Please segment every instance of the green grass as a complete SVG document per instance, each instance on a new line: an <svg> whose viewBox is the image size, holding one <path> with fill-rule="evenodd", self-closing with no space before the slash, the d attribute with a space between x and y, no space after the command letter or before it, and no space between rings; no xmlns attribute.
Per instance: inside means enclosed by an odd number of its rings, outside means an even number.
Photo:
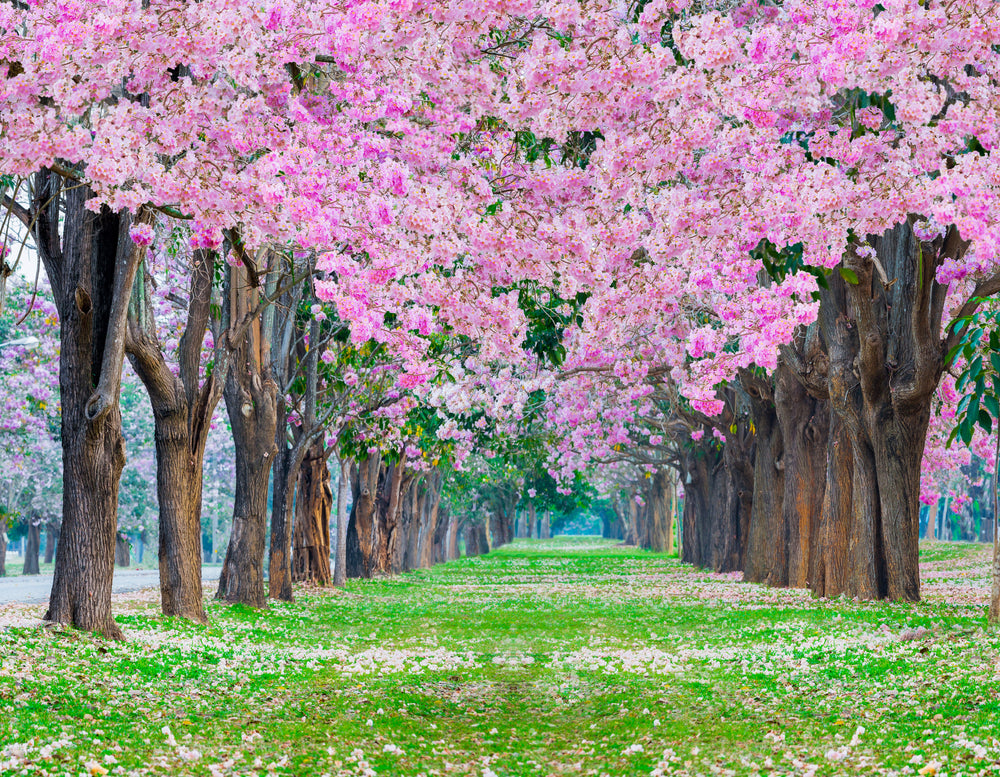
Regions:
<svg viewBox="0 0 1000 777"><path fill-rule="evenodd" d="M345 591L299 591L294 604L276 604L262 612L210 603L208 629L158 617L153 595L136 595L117 604L127 642L113 645L73 631L54 632L25 626L0 630L0 774L156 774L428 775L673 774L988 774L1000 758L1000 640L982 629L988 552L979 546L931 544L925 549L925 602L911 606L814 599L807 592L767 589L685 567L676 560L591 539L560 539L552 542L522 541L480 559L466 559L392 579L350 582ZM40 607L0 608L0 622L37 617Z"/></svg>

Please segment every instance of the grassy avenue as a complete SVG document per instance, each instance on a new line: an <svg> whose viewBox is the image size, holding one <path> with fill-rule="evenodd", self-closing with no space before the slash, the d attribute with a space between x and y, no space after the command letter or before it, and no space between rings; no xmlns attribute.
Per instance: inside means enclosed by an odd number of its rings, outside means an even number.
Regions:
<svg viewBox="0 0 1000 777"><path fill-rule="evenodd" d="M981 546L935 544L922 548L923 602L916 606L817 600L804 591L771 589L741 583L736 576L703 573L669 558L589 538L549 541L520 541L485 557L462 560L391 579L350 581L346 590L298 590L295 604L275 603L262 612L210 602L208 629L160 617L156 592L118 595L115 608L127 641L113 644L80 632L38 629L42 606L0 606L0 775L258 775L538 775L993 774L1000 759L1000 638L984 631L989 549Z"/></svg>

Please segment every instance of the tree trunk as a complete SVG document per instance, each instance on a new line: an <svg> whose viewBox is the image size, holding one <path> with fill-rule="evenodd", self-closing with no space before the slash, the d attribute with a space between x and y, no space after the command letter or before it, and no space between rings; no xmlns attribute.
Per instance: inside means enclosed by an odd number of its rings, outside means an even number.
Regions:
<svg viewBox="0 0 1000 777"><path fill-rule="evenodd" d="M131 555L130 544L127 536L120 532L116 534L115 562L118 567L127 567L131 565Z"/></svg>
<svg viewBox="0 0 1000 777"><path fill-rule="evenodd" d="M411 516L406 531L407 546L402 566L404 571L410 571L420 566L421 538L429 519L428 510L428 496L426 486L423 478L411 483L409 499Z"/></svg>
<svg viewBox="0 0 1000 777"><path fill-rule="evenodd" d="M775 408L783 442L784 492L782 505L783 521L787 534L788 562L788 586L803 588L810 584L813 552L820 545L820 530L825 491L830 415L828 404L811 396L786 368L778 377L775 386Z"/></svg>
<svg viewBox="0 0 1000 777"><path fill-rule="evenodd" d="M995 627L1000 621L1000 532L995 531L997 518L1000 513L1000 489L998 485L997 476L1000 472L1000 427L996 432L996 443L994 451L994 474L992 480L992 505L994 532L993 546L991 598L988 610L988 624Z"/></svg>
<svg viewBox="0 0 1000 777"><path fill-rule="evenodd" d="M786 586L788 582L788 532L783 513L784 489L785 484L783 438L775 407L773 379L764 379L743 372L740 381L750 397L751 411L755 427L756 442L754 463L752 511L745 559L743 567L745 580L775 586Z"/></svg>
<svg viewBox="0 0 1000 777"><path fill-rule="evenodd" d="M647 486L644 491L643 499L645 503L644 509L640 510L641 538L640 546L655 552L667 552L671 539L669 492L670 482L668 473L664 468L652 474L646 482Z"/></svg>
<svg viewBox="0 0 1000 777"><path fill-rule="evenodd" d="M331 581L330 556L330 518L333 499L330 474L322 441L317 441L310 449L300 469L295 507L293 578L297 581L306 581L320 585L328 585Z"/></svg>
<svg viewBox="0 0 1000 777"><path fill-rule="evenodd" d="M713 441L704 439L699 443L686 445L684 463L685 491L682 540L682 561L721 572L737 571L743 568L753 502L753 462L752 447L741 438L745 430L739 429L727 441L723 451L719 451Z"/></svg>
<svg viewBox="0 0 1000 777"><path fill-rule="evenodd" d="M52 563L54 559L59 535L59 524L55 521L48 521L46 524L46 546L44 560L44 564ZM0 527L0 534L2 534L2 527Z"/></svg>
<svg viewBox="0 0 1000 777"><path fill-rule="evenodd" d="M551 511L546 510L543 515L541 529L541 539L551 539Z"/></svg>
<svg viewBox="0 0 1000 777"><path fill-rule="evenodd" d="M441 545L447 533L447 521L441 522L442 474L440 469L434 469L427 476L424 483L426 498L425 506L426 518L420 539L418 567L428 568L435 563L435 548Z"/></svg>
<svg viewBox="0 0 1000 777"><path fill-rule="evenodd" d="M881 264L878 268L871 257L852 252L843 262L858 278L858 284L847 284L838 273L832 273L830 287L822 292L820 320L829 358L828 379L833 425L839 450L830 454L826 487L835 491L824 503L824 532L821 536L824 578L813 587L827 597L843 593L863 599L919 600L919 475L932 397L942 371L942 344L939 338L946 288L936 283L935 268L944 258L960 251L960 239L952 229L945 239L919 245L906 223L870 240ZM850 488L849 512L842 511L845 495L836 490ZM882 269L891 281L886 285L878 279ZM851 480L844 482L849 456Z"/></svg>
<svg viewBox="0 0 1000 777"><path fill-rule="evenodd" d="M22 574L27 575L40 575L39 560L41 531L40 530L40 524L33 519L28 519L27 530L25 541L25 553Z"/></svg>
<svg viewBox="0 0 1000 777"><path fill-rule="evenodd" d="M346 584L347 574L347 541L349 516L347 505L348 491L351 479L351 467L349 461L345 458L340 458L340 475L338 483L336 556L334 570L334 585L341 588Z"/></svg>
<svg viewBox="0 0 1000 777"><path fill-rule="evenodd" d="M0 514L0 577L6 577L6 557L8 538L7 532L8 522L6 514Z"/></svg>
<svg viewBox="0 0 1000 777"><path fill-rule="evenodd" d="M369 577L391 573L401 537L399 522L405 466L404 462L383 466L380 458L372 455L358 464L358 473L354 480L354 501L347 535L347 573L349 577Z"/></svg>
<svg viewBox="0 0 1000 777"><path fill-rule="evenodd" d="M292 535L292 517L291 512L297 478L293 472L295 453L287 440L287 409L284 399L279 396L277 402L277 412L275 446L276 453L272 465L273 469L268 574L268 594L270 598L289 602L293 600L291 559Z"/></svg>
<svg viewBox="0 0 1000 777"><path fill-rule="evenodd" d="M129 359L147 392L153 413L157 474L159 537L158 553L161 605L164 615L180 617L199 623L207 623L203 602L201 525L204 453L213 414L221 396L220 384L228 372L228 356L221 342L216 346L213 373L201 381L201 364L203 345L210 318L214 258L207 252L196 252L193 264L187 320L178 348L178 375L171 367L157 338L151 278L146 272L135 285L129 307L129 327L126 347Z"/></svg>
<svg viewBox="0 0 1000 777"><path fill-rule="evenodd" d="M445 561L457 560L460 556L458 543L459 535L459 521L457 517L451 515L449 510L448 527L448 534Z"/></svg>
<svg viewBox="0 0 1000 777"><path fill-rule="evenodd" d="M60 400L62 413L61 436L63 447L63 550L58 554L46 619L117 638L123 636L112 615L111 600L119 484L125 456L119 401L129 296L145 249L134 245L129 235L131 221L128 214L89 210L85 204L94 196L87 186L72 186L62 192L62 179L45 169L36 176L32 210L35 215L34 240L49 279L60 320ZM135 220L151 224L153 216L141 208Z"/></svg>
<svg viewBox="0 0 1000 777"><path fill-rule="evenodd" d="M263 571L269 475L276 454L277 402L278 387L271 374L267 327L255 316L235 345L224 391L225 400L235 445L235 486L234 509L230 540L220 578L218 598L259 608L265 606ZM245 269L229 267L230 279L228 291L234 321L242 321L257 306L257 293L248 289Z"/></svg>

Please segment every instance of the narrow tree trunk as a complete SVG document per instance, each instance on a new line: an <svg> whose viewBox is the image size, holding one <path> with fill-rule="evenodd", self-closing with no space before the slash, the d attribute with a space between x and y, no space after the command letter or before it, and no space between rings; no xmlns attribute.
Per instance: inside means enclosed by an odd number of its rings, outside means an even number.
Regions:
<svg viewBox="0 0 1000 777"><path fill-rule="evenodd" d="M268 573L268 594L270 598L289 602L293 600L291 563L292 525L291 507L293 502L296 479L292 472L294 451L287 441L287 411L284 399L278 396L274 462L272 466L272 492Z"/></svg>
<svg viewBox="0 0 1000 777"><path fill-rule="evenodd" d="M220 578L218 598L259 608L265 606L263 570L269 474L276 451L274 440L276 421L276 386L272 381L262 382L254 375L251 380L241 381L231 375L225 390L226 403L235 442L235 486L234 509L230 539ZM232 373L239 371L235 365L246 363L237 356Z"/></svg>
<svg viewBox="0 0 1000 777"><path fill-rule="evenodd" d="M127 567L131 565L131 552L128 537L120 532L116 533L116 539L115 562L118 567Z"/></svg>
<svg viewBox="0 0 1000 777"><path fill-rule="evenodd" d="M39 564L40 542L41 533L40 528L40 524L33 519L28 519L27 530L25 541L25 553L22 574L27 575L38 575L40 572Z"/></svg>
<svg viewBox="0 0 1000 777"><path fill-rule="evenodd" d="M53 562L55 556L56 546L58 541L59 529L58 523L54 521L48 521L46 524L46 546L44 559L44 563L48 564ZM2 527L0 527L0 534L2 534Z"/></svg>
<svg viewBox="0 0 1000 777"><path fill-rule="evenodd" d="M459 538L459 521L457 517L451 515L449 510L448 515L448 531L445 555L445 561L457 560L460 556L458 542Z"/></svg>
<svg viewBox="0 0 1000 777"><path fill-rule="evenodd" d="M541 539L551 539L551 511L546 510L543 515L541 529Z"/></svg>
<svg viewBox="0 0 1000 777"><path fill-rule="evenodd" d="M418 567L428 568L435 563L434 550L441 545L447 533L447 521L441 522L442 475L440 470L435 469L425 479L426 497L425 508L427 517L420 540L419 559Z"/></svg>
<svg viewBox="0 0 1000 777"><path fill-rule="evenodd" d="M129 360L146 389L153 413L159 512L159 537L158 552L161 604L164 615L180 617L199 623L207 623L203 601L201 524L204 452L213 414L221 396L220 381L226 378L229 357L221 343L216 346L213 373L201 381L201 363L204 340L210 318L214 258L207 252L196 252L193 262L187 321L178 349L179 375L169 365L158 339L153 309L151 277L145 272L135 285L129 307L129 328L126 346Z"/></svg>
<svg viewBox="0 0 1000 777"><path fill-rule="evenodd" d="M992 480L993 540L992 581L991 599L988 611L988 625L995 626L1000 622L1000 534L997 530L997 519L1000 514L1000 489L998 489L998 475L1000 475L1000 426L996 433L996 444L994 454L994 471Z"/></svg>
<svg viewBox="0 0 1000 777"><path fill-rule="evenodd" d="M340 458L340 475L338 483L337 512L337 523L336 556L334 570L334 585L341 588L346 584L347 574L347 538L349 517L347 506L348 491L350 487L351 469L349 461L345 458Z"/></svg>
<svg viewBox="0 0 1000 777"><path fill-rule="evenodd" d="M322 441L317 441L309 450L299 472L295 509L293 579L297 581L306 581L320 585L328 585L331 581L330 556L330 520L332 504L331 478Z"/></svg>
<svg viewBox="0 0 1000 777"><path fill-rule="evenodd" d="M218 598L255 607L265 607L263 572L269 476L276 453L277 401L278 388L270 372L270 357L267 327L255 317L235 345L224 391L225 402L235 444L235 486L234 509L230 539L220 578ZM229 268L230 278L228 292L234 321L241 321L255 309L258 294L248 289L245 269Z"/></svg>
<svg viewBox="0 0 1000 777"><path fill-rule="evenodd" d="M6 557L8 538L7 532L8 520L6 514L0 514L0 577L6 577Z"/></svg>

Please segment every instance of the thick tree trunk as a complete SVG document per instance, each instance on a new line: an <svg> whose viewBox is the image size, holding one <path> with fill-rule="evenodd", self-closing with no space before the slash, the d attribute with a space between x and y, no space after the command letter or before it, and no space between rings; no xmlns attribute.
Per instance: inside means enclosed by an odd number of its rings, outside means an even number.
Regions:
<svg viewBox="0 0 1000 777"><path fill-rule="evenodd" d="M226 403L235 442L235 485L234 510L230 539L220 578L218 598L259 608L265 606L263 571L269 473L276 451L274 439L277 418L276 407L276 385L271 381L263 382L255 374L251 380L241 381L231 375L225 390ZM236 365L246 363L237 356ZM234 365L233 374L240 369Z"/></svg>
<svg viewBox="0 0 1000 777"><path fill-rule="evenodd" d="M384 467L377 456L370 456L358 464L353 490L354 498L347 539L347 576L352 577L369 577L391 573L398 549L397 544L402 538L399 523L405 464L401 462Z"/></svg>
<svg viewBox="0 0 1000 777"><path fill-rule="evenodd" d="M478 556L490 553L489 533L487 525L484 522L468 527L466 538L466 551L467 555Z"/></svg>
<svg viewBox="0 0 1000 777"><path fill-rule="evenodd" d="M848 285L838 273L832 273L830 287L821 293L820 321L828 356L827 380L831 411L830 445L817 572L811 583L815 591L828 597L844 593L864 599L918 600L919 474L932 398L952 335L939 336L947 289L937 282L935 272L943 261L959 258L966 246L953 228L940 238L918 244L908 223L868 239L876 254L851 250L843 264L859 281ZM973 300L966 307L973 312L979 303ZM985 294L981 287L974 296Z"/></svg>
<svg viewBox="0 0 1000 777"><path fill-rule="evenodd" d="M644 492L644 509L640 511L641 537L640 545L644 548L658 552L667 552L672 539L670 505L670 479L667 470L661 469L655 473L646 481L648 485Z"/></svg>
<svg viewBox="0 0 1000 777"><path fill-rule="evenodd" d="M330 519L333 499L330 474L323 444L320 440L311 447L300 469L299 474L295 508L293 579L297 581L306 581L321 585L328 585L331 581L330 556Z"/></svg>
<svg viewBox="0 0 1000 777"><path fill-rule="evenodd" d="M33 519L29 519L25 541L25 553L22 574L27 575L36 575L40 574L39 561L41 530L40 523Z"/></svg>
<svg viewBox="0 0 1000 777"><path fill-rule="evenodd" d="M806 588L811 580L812 554L820 543L820 529L825 490L830 414L828 404L809 395L801 384L786 369L777 377L775 389L775 407L783 441L784 491L782 509L787 535L788 557L788 586Z"/></svg>
<svg viewBox="0 0 1000 777"><path fill-rule="evenodd" d="M186 410L160 405L159 410L154 410L154 430L157 461L157 488L159 504L159 541L158 552L161 602L164 615L181 617L199 623L207 622L203 601L201 574L201 504L202 500L204 440L192 450Z"/></svg>
<svg viewBox="0 0 1000 777"><path fill-rule="evenodd" d="M683 514L682 561L722 572L737 571L743 567L753 501L753 457L737 437L738 433L726 445L722 453L709 440L686 448L684 468L685 478L685 501Z"/></svg>
<svg viewBox="0 0 1000 777"><path fill-rule="evenodd" d="M376 456L369 456L357 463L352 485L353 496L351 512L347 528L346 547L346 576L353 578L370 578L374 572L376 551L379 540L376 511L382 465L381 459Z"/></svg>
<svg viewBox="0 0 1000 777"><path fill-rule="evenodd" d="M745 373L741 377L741 381L751 400L751 411L755 427L756 443L753 476L753 498L748 541L744 564L744 579L750 582L764 583L773 586L786 586L788 582L788 530L784 520L783 507L785 482L783 438L775 407L773 379L764 379Z"/></svg>
<svg viewBox="0 0 1000 777"><path fill-rule="evenodd" d="M63 473L63 549L57 556L47 619L121 639L121 632L111 613L111 599L119 483L125 457L119 401L128 303L135 276L146 250L134 245L129 237L130 217L103 209L95 213L85 206L93 194L86 186L73 186L62 192L62 180L47 170L36 175L33 211L36 215L34 239L51 284L60 320L60 398L62 413ZM152 215L142 210L137 219L150 224Z"/></svg>
<svg viewBox="0 0 1000 777"><path fill-rule="evenodd" d="M541 524L540 539L551 539L551 511L546 510L543 515Z"/></svg>

